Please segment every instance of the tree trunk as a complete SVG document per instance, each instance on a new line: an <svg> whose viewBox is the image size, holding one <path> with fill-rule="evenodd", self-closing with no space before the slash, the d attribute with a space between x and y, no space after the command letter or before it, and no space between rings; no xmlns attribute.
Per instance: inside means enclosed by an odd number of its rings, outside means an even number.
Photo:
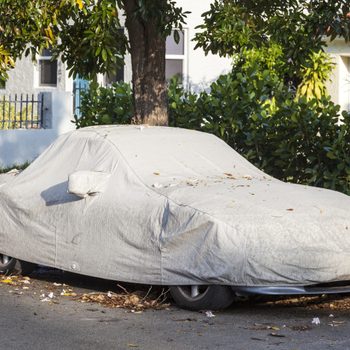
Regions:
<svg viewBox="0 0 350 350"><path fill-rule="evenodd" d="M142 123L152 125L168 125L167 91L165 75L165 39L158 29L154 20L144 21L133 13L137 7L137 0L123 0L126 17L126 26L128 30L132 67L132 77L134 106L135 110L134 121L139 124Z"/></svg>

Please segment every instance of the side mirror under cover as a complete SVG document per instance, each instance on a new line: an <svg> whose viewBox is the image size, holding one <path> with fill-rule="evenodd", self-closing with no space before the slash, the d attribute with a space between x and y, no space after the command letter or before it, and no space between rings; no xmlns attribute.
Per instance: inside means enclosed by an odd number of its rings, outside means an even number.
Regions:
<svg viewBox="0 0 350 350"><path fill-rule="evenodd" d="M68 193L74 194L79 197L84 198L88 196L93 196L103 192L105 189L111 174L103 172L95 171L77 171L69 175L68 180Z"/></svg>

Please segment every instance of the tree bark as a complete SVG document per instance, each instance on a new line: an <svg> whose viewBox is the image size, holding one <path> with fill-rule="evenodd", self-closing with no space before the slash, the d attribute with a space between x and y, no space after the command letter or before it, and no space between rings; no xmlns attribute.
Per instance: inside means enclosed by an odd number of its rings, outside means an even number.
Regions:
<svg viewBox="0 0 350 350"><path fill-rule="evenodd" d="M155 22L150 20L146 21L134 15L137 8L137 0L123 0L126 17L126 26L128 30L132 67L132 78L134 105L135 114L134 117L134 122L139 124L160 125L168 125L167 89L165 74L165 39L162 35Z"/></svg>

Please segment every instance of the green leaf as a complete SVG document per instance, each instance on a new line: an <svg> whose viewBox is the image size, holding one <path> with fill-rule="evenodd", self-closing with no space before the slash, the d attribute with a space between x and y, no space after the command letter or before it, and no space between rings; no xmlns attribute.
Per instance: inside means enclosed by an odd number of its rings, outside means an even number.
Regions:
<svg viewBox="0 0 350 350"><path fill-rule="evenodd" d="M327 152L326 156L330 159L337 159L336 155L331 151L330 151L328 152Z"/></svg>
<svg viewBox="0 0 350 350"><path fill-rule="evenodd" d="M102 48L100 45L96 50L95 52L95 56L99 56L101 52Z"/></svg>
<svg viewBox="0 0 350 350"><path fill-rule="evenodd" d="M107 52L105 48L103 48L102 51L102 59L105 61L107 61Z"/></svg>

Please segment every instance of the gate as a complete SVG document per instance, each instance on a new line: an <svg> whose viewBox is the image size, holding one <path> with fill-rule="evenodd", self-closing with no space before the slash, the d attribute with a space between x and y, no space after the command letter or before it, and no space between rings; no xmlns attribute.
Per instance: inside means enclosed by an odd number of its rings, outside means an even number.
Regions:
<svg viewBox="0 0 350 350"><path fill-rule="evenodd" d="M0 130L19 129L39 129L44 128L43 119L43 108L44 94L39 94L35 97L34 95L24 94L19 95L15 94L14 97L10 95L8 96L4 95L0 96Z"/></svg>

